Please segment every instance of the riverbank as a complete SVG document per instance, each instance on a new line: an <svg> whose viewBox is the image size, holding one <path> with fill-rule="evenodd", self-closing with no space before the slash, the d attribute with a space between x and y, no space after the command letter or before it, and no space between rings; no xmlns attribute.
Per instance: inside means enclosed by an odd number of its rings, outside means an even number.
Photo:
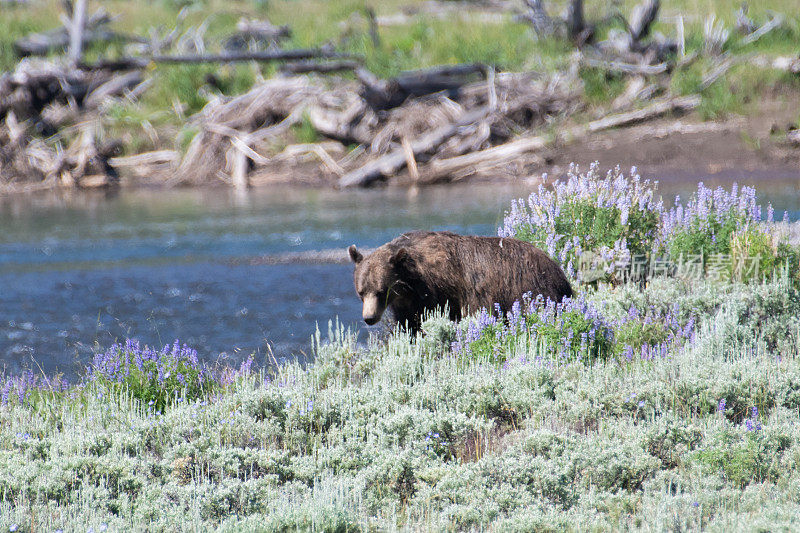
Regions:
<svg viewBox="0 0 800 533"><path fill-rule="evenodd" d="M304 368L295 363L282 364L267 375L240 370L208 397L195 396L173 383L176 401L165 407L114 384L115 374L57 394L47 393L18 405L13 389L0 412L2 527L25 531L68 529L76 526L115 530L280 529L355 531L376 529L613 530L674 527L718 530L795 527L798 467L796 292L781 282L747 287L694 286L690 291L679 282L658 282L641 291L632 287L591 295L590 302L622 313L701 309L690 343L667 354L590 362L565 360L527 345L508 346L495 357L449 351L456 329L443 318L425 323L426 337L414 342L402 333L366 349L357 347L352 336L334 328L329 341L320 343L315 362ZM782 337L784 328L795 328L792 336Z"/></svg>
<svg viewBox="0 0 800 533"><path fill-rule="evenodd" d="M43 31L56 24L57 2L34 0L9 8L1 64L9 72L2 77L0 178L4 192L65 188L225 185L241 188L287 183L309 186L346 187L386 183L406 186L479 179L509 180L566 167L568 161L610 160L655 171L685 165L677 154L699 153L691 170L741 167L756 160L769 171L796 165L798 150L796 105L800 100L799 61L794 45L800 33L800 12L792 2L772 6L775 11L738 11L739 2L715 0L710 13L693 5L664 6L648 1L607 9L574 1L565 18L554 15L563 5L544 3L545 12L501 2L379 2L373 7L313 4L323 15L311 21L286 2L245 2L233 12L222 4L161 4L146 11L119 1L103 3L108 12L90 10L82 68L70 69L58 43L67 28ZM18 59L27 45L45 46L46 58ZM760 125L766 115L775 117L765 133Z"/></svg>

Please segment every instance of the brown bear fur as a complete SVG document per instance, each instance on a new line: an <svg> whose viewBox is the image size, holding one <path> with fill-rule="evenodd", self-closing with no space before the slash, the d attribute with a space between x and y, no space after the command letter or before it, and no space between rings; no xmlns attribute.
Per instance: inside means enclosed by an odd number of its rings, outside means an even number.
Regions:
<svg viewBox="0 0 800 533"><path fill-rule="evenodd" d="M423 313L447 306L451 320L459 320L465 315L483 308L492 310L497 303L505 312L526 293L559 302L564 296L572 296L572 289L559 265L542 251L531 244L511 238L463 236L448 232L430 232L416 231L404 234L379 248L365 258L353 244L348 250L352 261L356 264L354 275L355 288L363 302L363 317L367 324L377 323L386 307L392 310L395 319L415 333L419 330Z"/></svg>

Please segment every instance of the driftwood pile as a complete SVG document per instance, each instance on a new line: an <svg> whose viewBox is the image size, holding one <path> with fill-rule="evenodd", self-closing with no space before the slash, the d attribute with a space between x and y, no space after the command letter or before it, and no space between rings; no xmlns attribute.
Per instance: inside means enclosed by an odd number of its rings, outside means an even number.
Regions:
<svg viewBox="0 0 800 533"><path fill-rule="evenodd" d="M332 84L318 78L292 76L267 80L242 96L209 104L195 120L200 128L176 174L175 183L207 183L222 179L238 186L281 171L286 160L305 152L319 159L323 171L337 176L339 186L367 185L407 167L412 174L420 167L503 143L519 133L543 126L579 109L579 95L573 79L540 79L532 74L496 73L480 65L464 65L409 73L391 80L378 80L362 69L357 73L360 83L339 81ZM292 127L305 121L328 141L313 148L291 145L274 155L268 156L283 137L289 140ZM358 146L349 152L344 146L352 144Z"/></svg>
<svg viewBox="0 0 800 533"><path fill-rule="evenodd" d="M113 183L118 174L109 164L109 158L119 154L121 147L117 141L102 142L99 127L99 117L110 99L123 96L134 97L146 87L142 72L130 72L121 75L106 71L84 71L42 60L28 59L20 62L13 73L0 75L0 181L5 184L28 183L28 188L45 188L59 185L66 186L97 187Z"/></svg>

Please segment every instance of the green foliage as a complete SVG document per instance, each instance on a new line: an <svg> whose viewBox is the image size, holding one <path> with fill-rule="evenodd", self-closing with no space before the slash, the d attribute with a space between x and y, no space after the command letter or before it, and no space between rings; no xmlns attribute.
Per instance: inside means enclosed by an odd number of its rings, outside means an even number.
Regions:
<svg viewBox="0 0 800 533"><path fill-rule="evenodd" d="M292 126L292 131L298 143L315 143L319 141L319 136L310 119L307 114L304 114L302 120L299 124Z"/></svg>
<svg viewBox="0 0 800 533"><path fill-rule="evenodd" d="M738 488L743 488L752 483L776 482L783 476L781 456L791 446L791 438L787 435L767 433L763 430L741 431L724 430L711 438L704 449L697 451L692 459L713 474L719 474L727 482Z"/></svg>
<svg viewBox="0 0 800 533"><path fill-rule="evenodd" d="M580 76L583 82L584 92L585 97L588 103L595 105L600 105L608 103L618 96L624 91L625 85L625 78L622 74L613 72L606 69L588 68L582 68L580 71Z"/></svg>
<svg viewBox="0 0 800 533"><path fill-rule="evenodd" d="M128 341L127 345L114 345L104 353L96 355L89 369L89 375L93 382L102 385L115 392L123 392L148 406L149 410L162 412L168 406L180 401L192 401L207 398L211 393L220 388L220 383L212 374L206 365L198 361L196 352L186 347L181 348L177 343L172 347L167 346L161 351L139 347L138 343Z"/></svg>

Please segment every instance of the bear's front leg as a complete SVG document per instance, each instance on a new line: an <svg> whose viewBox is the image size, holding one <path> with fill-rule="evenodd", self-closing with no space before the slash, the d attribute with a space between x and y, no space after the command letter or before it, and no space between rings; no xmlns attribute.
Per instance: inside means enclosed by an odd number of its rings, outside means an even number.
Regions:
<svg viewBox="0 0 800 533"><path fill-rule="evenodd" d="M392 305L391 308L395 321L402 327L408 331L414 337L421 329L421 318L422 310L406 303L406 305Z"/></svg>

